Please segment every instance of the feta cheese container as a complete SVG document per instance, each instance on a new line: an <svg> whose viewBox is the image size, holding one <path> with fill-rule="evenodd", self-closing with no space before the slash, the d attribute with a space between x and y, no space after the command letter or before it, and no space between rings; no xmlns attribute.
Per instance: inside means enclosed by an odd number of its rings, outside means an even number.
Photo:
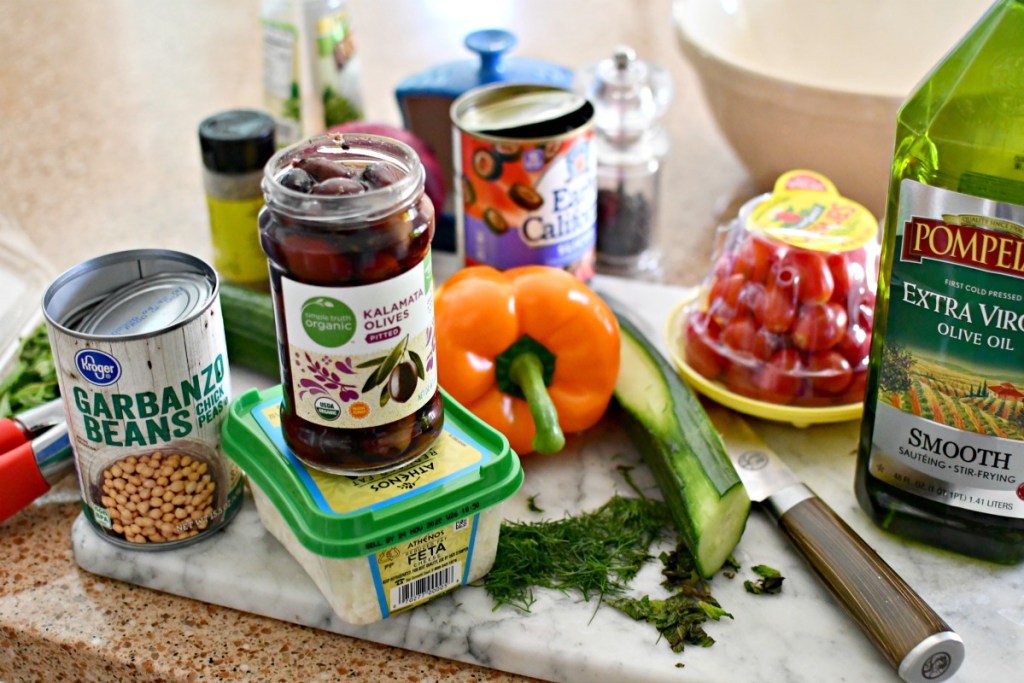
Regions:
<svg viewBox="0 0 1024 683"><path fill-rule="evenodd" d="M223 450L247 476L261 522L304 568L340 619L354 625L369 624L418 605L484 576L494 563L500 529L502 502L516 493L524 480L520 462L505 438L444 394L445 428L430 450L398 470L367 476L335 475L304 466L287 448L280 430L281 386L261 392L251 389L232 403L222 431Z"/></svg>

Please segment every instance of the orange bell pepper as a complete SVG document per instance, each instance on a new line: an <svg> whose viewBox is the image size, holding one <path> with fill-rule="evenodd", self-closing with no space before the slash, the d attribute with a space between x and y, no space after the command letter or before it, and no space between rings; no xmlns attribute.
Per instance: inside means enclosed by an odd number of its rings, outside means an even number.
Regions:
<svg viewBox="0 0 1024 683"><path fill-rule="evenodd" d="M521 454L531 452L552 453L561 450L565 443L564 432L579 432L593 426L607 409L618 375L620 338L617 319L601 298L565 270L543 266L523 266L502 272L486 266L471 266L455 274L438 290L435 299L438 381L456 400L507 437L513 450Z"/></svg>

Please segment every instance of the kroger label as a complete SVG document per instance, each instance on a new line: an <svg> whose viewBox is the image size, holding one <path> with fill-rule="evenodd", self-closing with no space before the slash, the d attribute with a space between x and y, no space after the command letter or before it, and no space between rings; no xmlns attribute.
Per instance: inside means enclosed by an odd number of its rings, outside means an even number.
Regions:
<svg viewBox="0 0 1024 683"><path fill-rule="evenodd" d="M116 382L121 377L121 367L119 362L111 355L95 349L83 349L76 354L75 363L82 377L92 384L99 386L108 386Z"/></svg>

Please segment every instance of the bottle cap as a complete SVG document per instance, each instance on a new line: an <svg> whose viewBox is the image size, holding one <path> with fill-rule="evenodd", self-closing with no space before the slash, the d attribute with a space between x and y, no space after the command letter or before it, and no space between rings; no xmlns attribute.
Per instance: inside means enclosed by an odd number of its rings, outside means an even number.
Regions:
<svg viewBox="0 0 1024 683"><path fill-rule="evenodd" d="M615 48L613 55L585 69L584 74L584 94L593 102L596 109L595 124L598 129L613 138L635 138L653 127L664 113L672 97L673 89L669 73L658 65L638 59L634 50L626 46Z"/></svg>
<svg viewBox="0 0 1024 683"><path fill-rule="evenodd" d="M199 124L199 136L204 167L214 172L232 174L245 173L261 169L275 152L274 121L268 114L254 110L228 110L208 117Z"/></svg>

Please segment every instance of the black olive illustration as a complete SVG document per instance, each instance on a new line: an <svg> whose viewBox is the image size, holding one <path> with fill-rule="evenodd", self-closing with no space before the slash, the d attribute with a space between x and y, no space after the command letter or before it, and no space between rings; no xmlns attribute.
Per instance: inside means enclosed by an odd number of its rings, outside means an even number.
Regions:
<svg viewBox="0 0 1024 683"><path fill-rule="evenodd" d="M530 210L534 210L540 207L543 203L543 197L532 188L524 184L518 183L514 183L508 191L510 197L516 204L525 209Z"/></svg>
<svg viewBox="0 0 1024 683"><path fill-rule="evenodd" d="M462 177L463 187L463 202L465 206L469 206L476 202L476 194L475 189L469 179L465 176Z"/></svg>
<svg viewBox="0 0 1024 683"><path fill-rule="evenodd" d="M482 148L475 151L472 156L472 166L477 175L486 180L492 180L497 178L501 175L502 169L502 162L490 151Z"/></svg>
<svg viewBox="0 0 1024 683"><path fill-rule="evenodd" d="M410 399L414 393L417 383L417 371L415 365L410 361L403 361L395 366L390 376L388 386L389 392L393 400L400 403L404 403Z"/></svg>
<svg viewBox="0 0 1024 683"><path fill-rule="evenodd" d="M487 208L483 213L483 219L485 223L491 231L497 234L503 234L507 231L509 227L508 223L501 213L493 208Z"/></svg>

